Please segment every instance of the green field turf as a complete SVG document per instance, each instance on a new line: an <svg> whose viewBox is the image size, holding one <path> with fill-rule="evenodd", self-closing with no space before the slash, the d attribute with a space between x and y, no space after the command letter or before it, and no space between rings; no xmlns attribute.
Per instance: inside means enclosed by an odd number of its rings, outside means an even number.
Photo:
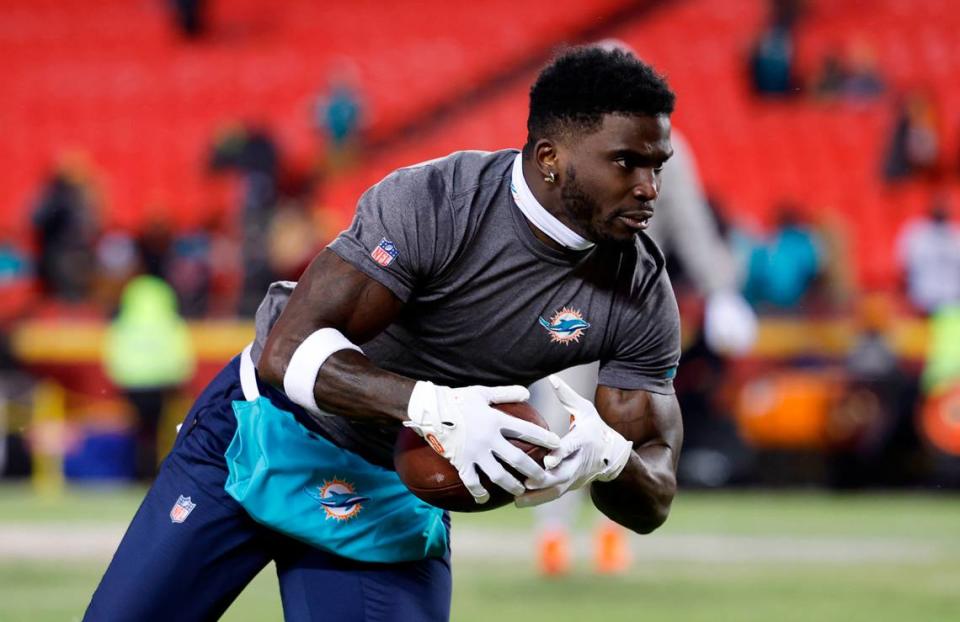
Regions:
<svg viewBox="0 0 960 622"><path fill-rule="evenodd" d="M669 523L653 536L635 540L636 562L628 575L610 578L593 575L583 559L569 578L547 581L538 578L528 556L531 513L507 509L483 515L455 516L454 547L458 533L500 541L514 552L507 558L471 556L455 561L453 620L469 622L483 620L537 622L591 621L833 621L896 622L960 620L960 495L831 495L820 493L683 493L677 500ZM0 556L0 618L3 622L77 620L107 561L103 558L59 560L11 559ZM9 534L26 525L69 529L75 531L124 523L136 508L141 490L74 490L58 498L43 500L22 487L0 487L0 529ZM235 622L281 619L275 580L269 567L259 576L224 617ZM718 555L709 548L717 541L733 547ZM585 527L597 518L587 510L581 520ZM670 553L673 542L682 544L675 556ZM859 553L880 550L879 557ZM831 559L833 547L843 554Z"/></svg>

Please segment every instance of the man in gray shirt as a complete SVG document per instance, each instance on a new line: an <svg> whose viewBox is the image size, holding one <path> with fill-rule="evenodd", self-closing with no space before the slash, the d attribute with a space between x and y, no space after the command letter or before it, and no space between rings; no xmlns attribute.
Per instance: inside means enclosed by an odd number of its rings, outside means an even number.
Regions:
<svg viewBox="0 0 960 622"><path fill-rule="evenodd" d="M396 171L362 196L353 225L314 259L297 284L274 284L257 315L257 342L224 370L199 399L92 601L87 619L159 619L173 601L179 618L206 619L217 615L269 559L277 560L286 619L310 619L318 611L345 619L430 620L447 619L451 597L447 547L377 565L333 547L312 548L253 521L223 487L235 475L222 456L235 448L245 398L272 409L270 422L292 416L321 443L360 461L355 473L337 473L337 495L317 495L318 507L343 521L343 529L359 529L384 499L344 484L354 476L388 478L393 441L401 426L411 427L452 463L478 504L490 497L478 474L512 493L520 506L535 505L589 484L595 505L614 521L645 534L665 521L674 493L683 426L671 383L680 356L679 315L660 251L644 232L654 211L663 164L671 155L670 120L675 98L663 79L629 53L582 47L562 54L541 73L531 92L528 141L522 152L464 152ZM527 399L525 385L552 372L599 359L600 381L593 404L556 379L554 389L577 423L563 437L503 413L490 405ZM525 439L552 450L541 467L507 440ZM292 446L266 448L259 463L281 463ZM153 586L146 597L130 598L131 580L142 583L146 572ZM150 547L163 546L162 560L138 554L149 538ZM390 535L372 524L374 544ZM189 574L202 567L207 580L191 582ZM291 509L304 499L290 497ZM291 475L278 468L277 480Z"/></svg>

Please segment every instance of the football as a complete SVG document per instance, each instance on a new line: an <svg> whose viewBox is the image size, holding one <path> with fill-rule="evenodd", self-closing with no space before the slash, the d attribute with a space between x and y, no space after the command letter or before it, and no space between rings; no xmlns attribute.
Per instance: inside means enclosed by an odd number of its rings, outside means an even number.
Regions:
<svg viewBox="0 0 960 622"><path fill-rule="evenodd" d="M409 428L404 427L399 433L394 452L394 464L399 477L414 495L436 507L458 512L480 512L495 509L511 503L514 498L510 493L489 480L484 474L480 474L480 482L490 494L490 499L485 504L477 504L460 479L456 470L448 460L434 451L426 441ZM492 404L492 406L512 416L529 421L546 428L548 424L536 410L526 402ZM516 446L520 448L537 462L542 465L548 449L517 439L508 439ZM508 467L508 471L522 481L525 477Z"/></svg>

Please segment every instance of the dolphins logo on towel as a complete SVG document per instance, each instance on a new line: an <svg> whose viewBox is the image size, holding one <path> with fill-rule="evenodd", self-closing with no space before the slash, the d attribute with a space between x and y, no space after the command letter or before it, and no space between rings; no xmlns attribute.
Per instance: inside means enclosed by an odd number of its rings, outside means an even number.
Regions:
<svg viewBox="0 0 960 622"><path fill-rule="evenodd" d="M540 317L538 322L548 331L552 342L567 344L571 342L578 342L586 329L592 325L585 321L581 312L567 307L565 307L554 314L549 322Z"/></svg>
<svg viewBox="0 0 960 622"><path fill-rule="evenodd" d="M349 520L358 514L362 508L362 503L371 498L357 494L353 485L345 480L334 478L323 483L317 488L305 488L305 492L320 504L329 519L340 521Z"/></svg>

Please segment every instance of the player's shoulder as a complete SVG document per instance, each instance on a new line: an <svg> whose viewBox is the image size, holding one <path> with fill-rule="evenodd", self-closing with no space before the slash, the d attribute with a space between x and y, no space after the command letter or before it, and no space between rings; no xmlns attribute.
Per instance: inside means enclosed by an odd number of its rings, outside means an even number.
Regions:
<svg viewBox="0 0 960 622"><path fill-rule="evenodd" d="M664 286L669 287L669 280L667 274L665 256L654 240L644 232L639 232L635 237L634 244L623 248L623 254L620 259L621 267L621 277L631 293L631 297L642 299L649 295L651 289Z"/></svg>
<svg viewBox="0 0 960 622"><path fill-rule="evenodd" d="M446 156L406 166L398 169L388 177L407 184L423 184L440 185L447 196L452 197L466 193L488 184L501 182L504 176L508 174L513 160L518 152L511 149L496 151L467 150L454 152Z"/></svg>
<svg viewBox="0 0 960 622"><path fill-rule="evenodd" d="M635 237L631 255L632 259L634 263L635 273L639 273L658 276L666 271L666 261L665 256L657 244L649 235L641 231Z"/></svg>

